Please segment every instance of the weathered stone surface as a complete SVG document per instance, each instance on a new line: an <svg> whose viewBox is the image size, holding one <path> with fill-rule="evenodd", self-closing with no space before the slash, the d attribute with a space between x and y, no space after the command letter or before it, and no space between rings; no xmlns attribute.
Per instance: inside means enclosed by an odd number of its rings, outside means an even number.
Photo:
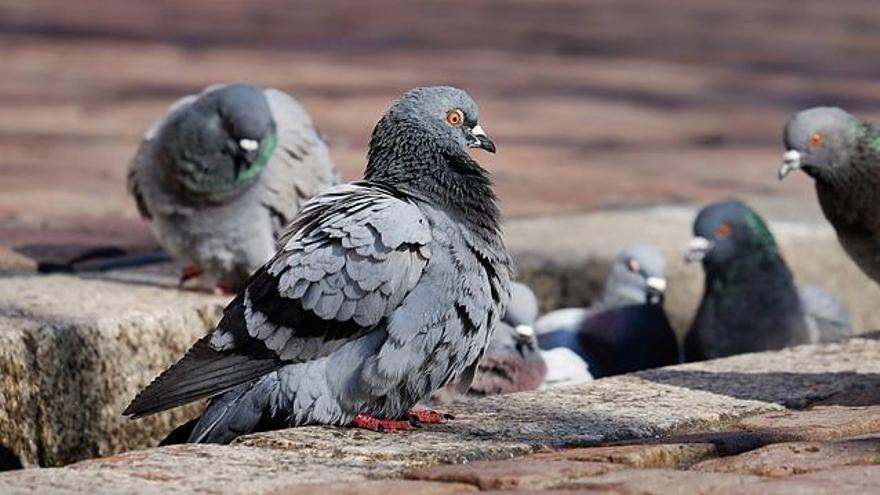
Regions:
<svg viewBox="0 0 880 495"><path fill-rule="evenodd" d="M449 407L457 418L445 424L404 432L381 433L343 428L319 427L296 428L245 436L232 446L180 446L140 451L79 463L64 469L16 471L0 475L0 493L23 493L24 487L44 486L61 493L80 491L109 494L123 485L131 493L189 492L260 493L272 489L296 490L299 483L340 482L398 477L407 474L426 481L452 480L488 489L564 488L606 493L708 493L727 488L734 490L763 478L751 474L684 470L690 464L715 455L733 453L709 434L682 437L683 432L728 429L727 435L750 436L754 448L770 442L807 439L801 430L820 430L817 442L876 430L875 407L819 406L806 411L786 411L782 404L808 404L844 393L853 383L873 381L880 363L880 341L856 338L845 343L803 347L781 352L746 355L599 380L587 385L468 400ZM640 447L607 447L548 453L546 448L583 447L628 439L654 444ZM507 462L512 457L534 452L538 454ZM445 467L429 467L440 463L454 463Z"/></svg>
<svg viewBox="0 0 880 495"><path fill-rule="evenodd" d="M478 491L475 486L461 483L442 483L411 480L376 480L376 481L300 484L271 491L267 495L387 495L443 495L463 493L470 493Z"/></svg>
<svg viewBox="0 0 880 495"><path fill-rule="evenodd" d="M880 481L880 466L874 465L867 466L853 466L820 471L781 479L777 478L766 478L753 480L741 487L726 487L715 492L724 495L837 495L841 494L852 495L876 495Z"/></svg>
<svg viewBox="0 0 880 495"><path fill-rule="evenodd" d="M536 290L544 310L562 306L581 306L589 304L599 291L613 259L622 247L637 243L652 243L666 255L669 286L665 306L678 333L686 332L702 294L703 274L700 266L684 264L683 254L692 231L691 224L698 209L690 206L664 206L657 207L597 212L583 215L549 216L511 221L505 224L505 238L519 265L518 276ZM830 226L812 211L816 206L810 205L808 214L791 211L793 202L756 201L752 204L770 220L770 226L787 261L799 283L817 285L837 292L849 304L858 330L880 329L880 287L864 276L842 250Z"/></svg>
<svg viewBox="0 0 880 495"><path fill-rule="evenodd" d="M463 465L442 465L419 469L408 474L408 478L435 481L459 482L475 485L482 490L536 489L553 488L572 484L583 478L590 478L623 468L615 464L556 460L546 460L539 462L529 458L503 462L479 462Z"/></svg>
<svg viewBox="0 0 880 495"><path fill-rule="evenodd" d="M683 444L664 443L660 444L647 444L567 449L554 452L536 454L528 457L536 462L562 460L588 462L608 462L641 469L648 468L681 468L717 456L716 446L711 443L689 443Z"/></svg>
<svg viewBox="0 0 880 495"><path fill-rule="evenodd" d="M396 472L382 465L341 459L313 458L272 450L210 445L178 445L142 451L136 451L96 460L82 462L63 468L31 469L0 473L0 493L11 495L39 493L108 495L121 493L154 494L196 493L259 494L290 487L302 483L314 483L327 480L343 481L357 481L372 477L388 477Z"/></svg>
<svg viewBox="0 0 880 495"><path fill-rule="evenodd" d="M673 495L714 494L724 490L729 490L734 494L750 483L758 482L760 478L751 475L686 471L667 469L626 469L612 471L590 479L585 479L559 484L558 487L573 490L613 489L623 494L658 495Z"/></svg>
<svg viewBox="0 0 880 495"><path fill-rule="evenodd" d="M767 476L783 477L849 465L880 464L880 436L870 436L833 442L796 442L773 444L738 455L704 461L691 468L698 471L729 472L739 472Z"/></svg>
<svg viewBox="0 0 880 495"><path fill-rule="evenodd" d="M153 445L175 426L193 414L196 405L134 422L122 417L121 412L136 392L176 359L198 338L209 330L219 315L224 299L206 295L62 276L0 277L0 444L18 455L24 465L59 465L82 459Z"/></svg>
<svg viewBox="0 0 880 495"><path fill-rule="evenodd" d="M246 436L238 440L244 445L307 453L311 456L348 457L380 461L398 461L415 466L444 462L468 462L476 460L505 458L544 448L595 446L599 443L656 436L735 424L740 419L762 413L784 410L783 404L805 405L844 391L851 385L880 379L880 340L855 339L845 343L801 347L775 353L750 354L703 363L695 363L601 380L586 385L467 400L448 408L457 418L444 425L431 425L419 430L384 434L355 430L315 427L289 429Z"/></svg>
<svg viewBox="0 0 880 495"><path fill-rule="evenodd" d="M16 252L7 246L0 245L0 274L31 273L36 270L36 263L31 259Z"/></svg>

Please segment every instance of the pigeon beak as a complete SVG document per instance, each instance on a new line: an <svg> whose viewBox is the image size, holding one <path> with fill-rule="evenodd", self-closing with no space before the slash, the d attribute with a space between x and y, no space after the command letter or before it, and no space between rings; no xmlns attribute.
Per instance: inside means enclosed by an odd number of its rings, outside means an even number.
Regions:
<svg viewBox="0 0 880 495"><path fill-rule="evenodd" d="M254 139L241 139L238 143L241 148L247 152L253 152L259 148L259 141Z"/></svg>
<svg viewBox="0 0 880 495"><path fill-rule="evenodd" d="M493 141L488 136L479 124L471 129L470 134L473 139L469 144L469 147L483 149L491 153L496 153L496 147Z"/></svg>
<svg viewBox="0 0 880 495"><path fill-rule="evenodd" d="M714 246L714 242L703 237L697 236L690 241L688 245L688 249L685 255L685 262L690 263L704 260L706 255Z"/></svg>
<svg viewBox="0 0 880 495"><path fill-rule="evenodd" d="M661 277L649 277L644 280L647 288L646 293L646 302L649 303L662 304L664 298L664 294L667 287L667 282L665 278Z"/></svg>
<svg viewBox="0 0 880 495"><path fill-rule="evenodd" d="M665 278L661 277L648 277L645 282L648 288L653 290L659 293L664 293L667 287L667 282Z"/></svg>
<svg viewBox="0 0 880 495"><path fill-rule="evenodd" d="M535 334L533 327L529 325L522 324L515 327L515 331L520 335L526 337L533 337Z"/></svg>
<svg viewBox="0 0 880 495"><path fill-rule="evenodd" d="M778 172L778 177L781 182L792 170L798 169L802 167L801 158L801 153L796 150L789 150L784 153L783 160Z"/></svg>

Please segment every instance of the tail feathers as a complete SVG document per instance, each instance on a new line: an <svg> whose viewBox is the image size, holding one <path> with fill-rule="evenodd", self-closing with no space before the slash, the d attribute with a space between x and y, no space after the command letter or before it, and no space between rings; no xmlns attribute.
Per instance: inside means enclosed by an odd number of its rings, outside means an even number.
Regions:
<svg viewBox="0 0 880 495"><path fill-rule="evenodd" d="M241 385L214 399L192 429L186 442L193 443L207 443L228 444L238 436L266 429L271 420L266 413L269 409L270 385L265 379L258 382Z"/></svg>
<svg viewBox="0 0 880 495"><path fill-rule="evenodd" d="M209 345L210 336L206 336L197 342L180 361L164 372L136 397L122 414L137 418L167 410L199 399L216 396L241 384L250 382L284 365L276 355L264 347L253 346L242 350L218 352Z"/></svg>
<svg viewBox="0 0 880 495"><path fill-rule="evenodd" d="M199 416L177 427L160 442L159 447L163 446L187 443L190 436L193 430L199 421Z"/></svg>

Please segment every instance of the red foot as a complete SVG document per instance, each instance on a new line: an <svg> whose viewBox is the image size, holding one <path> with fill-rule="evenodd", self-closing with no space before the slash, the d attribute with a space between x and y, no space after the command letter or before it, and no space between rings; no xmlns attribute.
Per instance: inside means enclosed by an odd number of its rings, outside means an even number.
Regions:
<svg viewBox="0 0 880 495"><path fill-rule="evenodd" d="M368 429L375 431L384 431L407 430L414 426L408 420L395 420L379 419L363 414L358 414L353 419L350 426L356 428Z"/></svg>
<svg viewBox="0 0 880 495"><path fill-rule="evenodd" d="M189 280L200 276L203 274L203 270L198 266L194 264L188 264L183 267L179 282L182 285Z"/></svg>
<svg viewBox="0 0 880 495"><path fill-rule="evenodd" d="M445 422L450 419L454 419L453 415L433 410L423 409L418 410L413 410L408 413L408 415L411 419L424 424L440 424Z"/></svg>

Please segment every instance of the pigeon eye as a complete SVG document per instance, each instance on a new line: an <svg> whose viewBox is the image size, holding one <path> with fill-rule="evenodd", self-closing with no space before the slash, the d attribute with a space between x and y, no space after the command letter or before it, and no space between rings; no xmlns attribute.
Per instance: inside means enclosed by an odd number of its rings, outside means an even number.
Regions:
<svg viewBox="0 0 880 495"><path fill-rule="evenodd" d="M809 142L811 147L821 147L824 142L824 137L822 134L818 133L814 133L810 136L810 140Z"/></svg>
<svg viewBox="0 0 880 495"><path fill-rule="evenodd" d="M639 272L640 270L640 266L639 262L635 259L630 257L627 261L627 268L632 272Z"/></svg>
<svg viewBox="0 0 880 495"><path fill-rule="evenodd" d="M461 125L464 121L464 115L462 111L458 109L454 109L449 111L446 116L446 121L450 126L457 127Z"/></svg>
<svg viewBox="0 0 880 495"><path fill-rule="evenodd" d="M729 237L732 232L732 230L729 225L725 223L720 225L715 231L715 236L720 239L724 239Z"/></svg>

